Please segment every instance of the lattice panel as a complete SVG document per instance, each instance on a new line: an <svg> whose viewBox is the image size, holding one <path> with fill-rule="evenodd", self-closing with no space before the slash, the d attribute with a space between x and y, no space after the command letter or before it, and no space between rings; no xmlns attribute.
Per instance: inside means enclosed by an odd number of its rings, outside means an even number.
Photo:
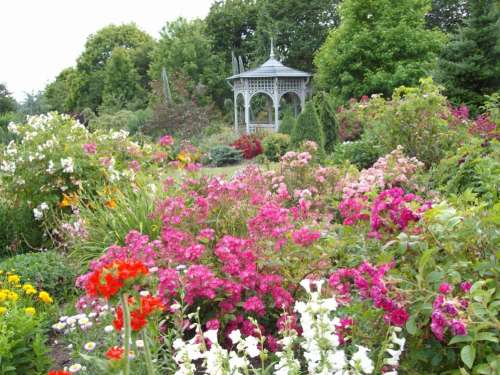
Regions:
<svg viewBox="0 0 500 375"><path fill-rule="evenodd" d="M248 85L248 92L251 96L256 93L259 92L263 92L267 93L272 96L274 92L274 79L272 78L258 78L254 79L248 79L247 83Z"/></svg>

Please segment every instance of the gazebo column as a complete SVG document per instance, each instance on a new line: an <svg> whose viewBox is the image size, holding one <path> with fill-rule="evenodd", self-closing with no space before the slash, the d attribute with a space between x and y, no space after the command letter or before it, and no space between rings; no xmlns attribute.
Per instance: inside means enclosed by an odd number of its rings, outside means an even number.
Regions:
<svg viewBox="0 0 500 375"><path fill-rule="evenodd" d="M276 76L274 79L274 92L273 99L275 114L275 121L274 128L275 132L278 132L279 128L279 103L280 97L279 99L278 84L278 79Z"/></svg>
<svg viewBox="0 0 500 375"><path fill-rule="evenodd" d="M249 96L247 92L245 92L244 97L245 117L246 133L249 134L250 132L250 103Z"/></svg>
<svg viewBox="0 0 500 375"><path fill-rule="evenodd" d="M238 126L238 107L237 102L238 94L235 90L234 97L234 128L235 132L237 132L239 131Z"/></svg>

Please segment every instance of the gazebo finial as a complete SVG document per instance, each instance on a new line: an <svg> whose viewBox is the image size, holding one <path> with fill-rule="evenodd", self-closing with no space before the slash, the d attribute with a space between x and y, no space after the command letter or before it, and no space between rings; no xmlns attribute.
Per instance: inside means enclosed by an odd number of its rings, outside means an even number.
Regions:
<svg viewBox="0 0 500 375"><path fill-rule="evenodd" d="M270 58L273 59L275 58L274 49L274 39L272 36L270 39L271 46L270 49Z"/></svg>

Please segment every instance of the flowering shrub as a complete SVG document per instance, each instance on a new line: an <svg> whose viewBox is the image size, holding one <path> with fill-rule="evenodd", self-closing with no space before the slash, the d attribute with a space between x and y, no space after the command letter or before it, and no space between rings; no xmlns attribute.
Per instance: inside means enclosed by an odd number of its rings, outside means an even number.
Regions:
<svg viewBox="0 0 500 375"><path fill-rule="evenodd" d="M245 159L251 159L263 152L263 150L260 139L255 135L243 135L232 144L231 146L241 151Z"/></svg>
<svg viewBox="0 0 500 375"><path fill-rule="evenodd" d="M76 208L83 195L103 189L102 199L112 208L113 204L113 196L111 187L120 183L133 184L137 173L143 167L158 167L169 161L169 146L162 142L158 148L151 145L141 146L130 139L124 130L91 133L82 125L68 116L55 113L44 115L29 117L26 124L18 125L11 123L8 129L17 136L17 141L10 142L3 151L0 161L0 178L2 182L3 194L7 194L14 201L29 202L35 219L39 221L58 215L61 210L66 211Z"/></svg>

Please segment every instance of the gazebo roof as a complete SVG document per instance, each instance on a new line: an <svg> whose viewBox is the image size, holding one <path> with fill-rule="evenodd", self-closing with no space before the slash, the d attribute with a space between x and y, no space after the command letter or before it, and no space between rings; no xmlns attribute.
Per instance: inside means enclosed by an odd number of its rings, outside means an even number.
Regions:
<svg viewBox="0 0 500 375"><path fill-rule="evenodd" d="M279 61L272 56L265 62L265 63L258 67L254 69L238 74L232 76L226 79L232 80L240 78L262 78L279 77L302 78L306 78L312 76L309 73L291 68L284 65Z"/></svg>

